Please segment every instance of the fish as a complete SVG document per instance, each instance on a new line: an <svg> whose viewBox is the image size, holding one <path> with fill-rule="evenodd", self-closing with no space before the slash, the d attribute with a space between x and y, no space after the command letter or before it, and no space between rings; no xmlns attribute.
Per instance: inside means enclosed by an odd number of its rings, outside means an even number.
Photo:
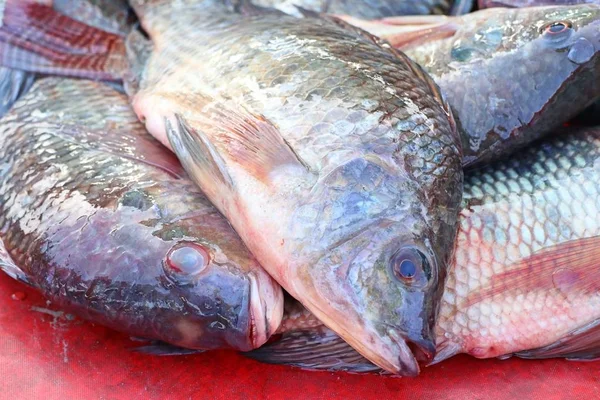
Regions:
<svg viewBox="0 0 600 400"><path fill-rule="evenodd" d="M558 128L600 98L600 7L596 5L541 7L517 9L498 8L479 11L459 17L402 17L373 21L345 20L387 40L422 66L435 80L452 109L461 136L465 168L476 167L506 156Z"/></svg>
<svg viewBox="0 0 600 400"><path fill-rule="evenodd" d="M400 0L258 0L253 3L258 6L278 9L290 15L303 16L299 8L321 13L347 15L364 19L376 19L394 16L407 15L448 14L459 15L466 13L471 9L473 4L473 0L460 0L456 1L446 0L428 0L422 1Z"/></svg>
<svg viewBox="0 0 600 400"><path fill-rule="evenodd" d="M5 11L0 61L14 66L95 79L124 80L134 110L151 134L176 153L190 176L228 220L267 272L291 294L371 361L392 373L410 376L419 374L418 361L431 359L435 350L433 331L447 263L455 239L462 186L461 149L452 114L434 82L411 59L371 35L337 19L306 12L306 18L297 18L240 1L233 8L218 0L190 1L135 1L132 6L151 42L140 32L132 32L124 44L120 37L63 19L51 19L51 10L10 2ZM36 22L25 25L37 31L38 44L55 51L43 53L14 34L28 18ZM79 32L77 43L65 43L59 29ZM26 63L12 55L27 51ZM123 65L123 51L128 55L127 65Z"/></svg>
<svg viewBox="0 0 600 400"><path fill-rule="evenodd" d="M262 345L280 325L283 309L282 289L261 267L226 220L188 177L176 157L148 134L131 109L126 96L99 82L44 77L35 83L28 93L21 97L0 123L0 269L12 277L35 288L56 305L81 317L128 334L187 348L207 350L225 348L247 351Z"/></svg>
<svg viewBox="0 0 600 400"><path fill-rule="evenodd" d="M117 34L124 35L128 34L133 25L134 17L130 10L128 3L124 0L44 0L50 3L54 10L58 12L88 25L96 27L105 31Z"/></svg>
<svg viewBox="0 0 600 400"><path fill-rule="evenodd" d="M478 5L479 9L483 9L493 7L530 7L552 5L558 6L559 5L593 4L600 4L600 0L478 0Z"/></svg>
<svg viewBox="0 0 600 400"><path fill-rule="evenodd" d="M528 148L514 156L466 174L460 225L454 256L448 274L436 327L437 354L432 363L437 363L457 354L465 353L478 358L502 357L540 358L563 357L573 360L591 360L600 358L600 227L597 217L600 211L600 126L570 128ZM284 320L272 341L245 355L264 362L289 364L308 369L344 370L355 372L382 372L363 358L299 304L286 299Z"/></svg>

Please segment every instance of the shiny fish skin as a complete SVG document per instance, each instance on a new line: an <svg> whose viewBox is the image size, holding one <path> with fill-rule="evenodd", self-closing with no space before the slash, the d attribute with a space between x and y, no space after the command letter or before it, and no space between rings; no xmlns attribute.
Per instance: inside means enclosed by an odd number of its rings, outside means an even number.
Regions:
<svg viewBox="0 0 600 400"><path fill-rule="evenodd" d="M452 0L427 0L423 1L403 0L255 0L253 3L259 6L275 8L292 15L301 16L296 6L312 11L324 13L344 15L349 15L360 18L372 19L403 15L449 14L453 4Z"/></svg>
<svg viewBox="0 0 600 400"><path fill-rule="evenodd" d="M0 123L0 238L10 258L0 256L0 268L35 287L53 302L86 318L132 335L155 339L185 347L205 349L220 348L251 349L263 344L280 323L283 305L281 289L260 267L224 218L186 176L177 159L147 134L131 110L126 97L99 83L48 78L37 82L27 95L22 97ZM187 251L181 263L174 258L178 248Z"/></svg>
<svg viewBox="0 0 600 400"><path fill-rule="evenodd" d="M291 293L372 361L394 373L413 375L419 370L407 341L425 358L433 352L432 329L447 262L453 244L462 182L461 156L456 132L434 84L407 58L375 43L373 38L324 19L299 19L269 12L251 16L233 13L217 1L131 2L154 46L132 104L150 132L165 144L172 145L185 167L211 200L222 211L267 271ZM421 279L415 283L401 281L393 272L394 255L414 255Z"/></svg>
<svg viewBox="0 0 600 400"><path fill-rule="evenodd" d="M517 9L497 8L479 11L459 17L407 17L386 19L380 23L352 20L348 21L387 39L424 68L436 81L453 111L462 139L465 166L483 165L493 159L502 157L546 134L578 114L600 96L600 7L595 5L543 7ZM553 34L544 28L556 22L572 23L572 28Z"/></svg>
<svg viewBox="0 0 600 400"><path fill-rule="evenodd" d="M567 130L512 157L465 175L465 193L454 260L449 270L436 330L438 352L435 363L459 353L465 353L481 358L515 355L528 358L565 356L583 359L600 355L598 340L587 344L577 334L578 330L588 331L593 338L600 335L595 325L600 319L600 275L597 268L600 250L600 189L600 127ZM285 314L279 331L285 342L268 344L249 355L263 361L290 364L306 368L345 369L366 371L365 361L354 357L349 346L344 350L340 340L334 342L331 332L327 333L316 318L298 304L287 300L285 306ZM329 350L340 359L351 360L352 364L331 364ZM583 346L574 353L569 352L564 344L578 345ZM318 357L321 350L323 361Z"/></svg>

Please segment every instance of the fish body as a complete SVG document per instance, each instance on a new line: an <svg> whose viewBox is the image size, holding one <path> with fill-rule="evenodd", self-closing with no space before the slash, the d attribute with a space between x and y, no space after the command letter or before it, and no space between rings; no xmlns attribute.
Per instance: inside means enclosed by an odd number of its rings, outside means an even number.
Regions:
<svg viewBox="0 0 600 400"><path fill-rule="evenodd" d="M436 330L438 352L434 362L438 362L459 353L466 353L479 358L517 356L527 358L567 357L573 359L594 359L600 356L600 241L600 185L600 127L585 127L572 129L527 149L513 157L465 175L465 192L454 258L448 274ZM288 299L283 321L278 333L283 335L281 339L253 352L250 356L264 361L291 364L307 368L343 369L358 371L376 371L331 332L320 326L318 319Z"/></svg>
<svg viewBox="0 0 600 400"><path fill-rule="evenodd" d="M37 82L0 122L0 258L0 269L36 288L54 303L83 317L129 334L196 349L230 348L248 350L265 342L281 321L283 302L281 289L262 269L224 218L188 178L176 158L148 134L132 112L125 96L100 83L47 78Z"/></svg>
<svg viewBox="0 0 600 400"><path fill-rule="evenodd" d="M35 78L35 74L27 72L4 67L0 67L0 118L8 112L16 100L23 94L29 90Z"/></svg>
<svg viewBox="0 0 600 400"><path fill-rule="evenodd" d="M431 356L433 344L431 335L446 263L454 240L462 176L458 141L450 115L432 81L408 58L361 32L323 18L299 19L241 4L241 12L234 13L217 0L172 2L133 2L133 6L154 44L132 102L137 114L154 136L175 150L182 163L216 206L223 212L266 270L292 294L372 361L394 373L413 375L419 371L410 347L423 359ZM410 270L400 271L401 264Z"/></svg>
<svg viewBox="0 0 600 400"><path fill-rule="evenodd" d="M434 78L452 109L461 135L465 166L482 165L491 160L505 156L555 129L575 116L600 97L600 7L596 5L524 8L523 9L499 8L478 11L459 17L407 17L387 19L379 23L353 20L349 21L387 39L419 64Z"/></svg>

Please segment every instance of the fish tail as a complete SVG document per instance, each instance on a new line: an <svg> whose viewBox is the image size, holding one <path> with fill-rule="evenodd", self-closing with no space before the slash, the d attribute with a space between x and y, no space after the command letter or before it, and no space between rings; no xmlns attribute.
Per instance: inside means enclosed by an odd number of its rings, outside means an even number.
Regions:
<svg viewBox="0 0 600 400"><path fill-rule="evenodd" d="M121 36L91 27L61 14L48 5L35 2L18 0L7 0L2 11L2 22L0 26L0 65L11 68L40 73L119 82L127 69L127 61L124 40Z"/></svg>

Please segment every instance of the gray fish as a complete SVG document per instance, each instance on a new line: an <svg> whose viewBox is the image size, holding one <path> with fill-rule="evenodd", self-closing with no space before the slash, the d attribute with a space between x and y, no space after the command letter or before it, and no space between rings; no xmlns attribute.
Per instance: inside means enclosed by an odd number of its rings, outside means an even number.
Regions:
<svg viewBox="0 0 600 400"><path fill-rule="evenodd" d="M0 67L0 118L8 112L14 103L22 95L27 92L33 83L36 74L4 67Z"/></svg>
<svg viewBox="0 0 600 400"><path fill-rule="evenodd" d="M465 193L455 254L446 283L436 330L438 352L434 362L438 362L459 353L466 353L479 358L516 356L526 358L565 357L576 360L598 359L600 354L600 189L600 127L569 129L508 159L465 175ZM312 369L348 370L356 372L379 371L298 304L287 299L285 313L279 332L281 338L247 355L266 362L289 364Z"/></svg>
<svg viewBox="0 0 600 400"><path fill-rule="evenodd" d="M518 9L492 9L479 11L460 17L404 17L375 22L348 20L375 34L387 39L424 68L434 79L452 108L462 139L465 166L481 164L510 153L558 127L582 111L600 96L600 7L595 5L582 5L565 7L542 7Z"/></svg>
<svg viewBox="0 0 600 400"><path fill-rule="evenodd" d="M0 122L0 269L38 289L53 302L83 317L129 334L163 341L179 346L198 349L230 348L248 350L263 344L280 324L283 305L282 289L263 270L224 218L188 178L176 158L145 132L128 105L127 97L100 83L47 78L37 82Z"/></svg>

